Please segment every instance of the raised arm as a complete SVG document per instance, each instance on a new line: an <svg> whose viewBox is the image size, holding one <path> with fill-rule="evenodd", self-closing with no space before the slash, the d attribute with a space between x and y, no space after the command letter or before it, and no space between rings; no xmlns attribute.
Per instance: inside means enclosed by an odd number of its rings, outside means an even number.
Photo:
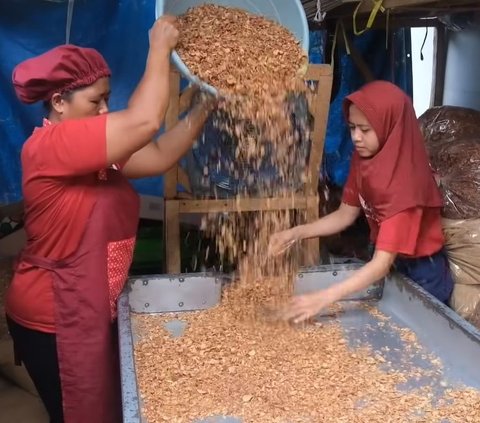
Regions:
<svg viewBox="0 0 480 423"><path fill-rule="evenodd" d="M144 74L132 96L126 109L121 111L109 114L107 118L107 161L109 165L124 161L137 151L149 143L162 125L169 101L169 87L170 55L177 42L179 34L175 26L175 17L166 16L157 20L150 31L150 46Z"/></svg>

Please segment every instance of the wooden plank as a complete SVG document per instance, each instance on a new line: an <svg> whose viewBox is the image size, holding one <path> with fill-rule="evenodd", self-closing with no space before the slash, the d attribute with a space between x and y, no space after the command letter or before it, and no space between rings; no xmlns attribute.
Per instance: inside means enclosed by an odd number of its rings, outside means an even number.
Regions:
<svg viewBox="0 0 480 423"><path fill-rule="evenodd" d="M182 92L179 102L179 114L181 114L188 110L190 107L193 95L198 91L198 87L192 86L190 86Z"/></svg>
<svg viewBox="0 0 480 423"><path fill-rule="evenodd" d="M176 274L181 272L181 261L180 238L179 202L176 200L165 199L165 223L164 221L165 228L164 232L166 273L171 274Z"/></svg>
<svg viewBox="0 0 480 423"><path fill-rule="evenodd" d="M429 4L433 4L436 2L432 0L384 0L382 5L385 9L392 8L398 8L408 6L417 6ZM364 1L360 7L358 13L370 13L373 7L373 1ZM358 0L352 0L346 1L344 0L345 3L350 2L358 3ZM381 12L378 13L381 14Z"/></svg>
<svg viewBox="0 0 480 423"><path fill-rule="evenodd" d="M169 91L170 89L170 100L165 119L165 129L168 130L174 127L178 121L179 113L180 78L180 75L175 71L171 71L170 76ZM175 198L177 193L178 173L178 165L174 165L170 170L165 173L164 178L164 197L167 199L171 199Z"/></svg>
<svg viewBox="0 0 480 423"><path fill-rule="evenodd" d="M324 77L332 76L333 75L333 71L331 66L327 64L310 64L307 69L304 79L306 80L310 80L317 81Z"/></svg>
<svg viewBox="0 0 480 423"><path fill-rule="evenodd" d="M192 191L189 178L185 170L180 166L177 167L178 170L177 172L178 178L178 184L182 186L187 192L191 193ZM178 192L177 195L178 197Z"/></svg>
<svg viewBox="0 0 480 423"><path fill-rule="evenodd" d="M313 238L303 242L303 247L304 253L302 259L302 266L314 266L320 264L320 242L319 238ZM317 197L316 201L310 199L307 204L306 217L307 223L311 223L319 219L319 200Z"/></svg>
<svg viewBox="0 0 480 423"><path fill-rule="evenodd" d="M322 75L319 79L317 93L313 96L311 104L311 112L314 117L314 128L311 135L312 143L308 167L308 178L306 186L306 195L311 196L317 194L320 168L322 160L324 145L326 130L327 126L333 77L332 69L330 65L322 65L330 68L330 72ZM319 65L310 65L312 69Z"/></svg>
<svg viewBox="0 0 480 423"><path fill-rule="evenodd" d="M441 25L437 17L416 17L402 14L401 16L395 14L391 14L389 23L387 24L386 19L376 19L371 29L388 29L390 30L404 28L416 28L435 27ZM347 17L343 16L342 19L346 19L344 23L346 30L353 30L353 21ZM367 22L367 18L362 17L362 18L357 19L357 27L364 28Z"/></svg>
<svg viewBox="0 0 480 423"><path fill-rule="evenodd" d="M216 200L212 199L202 200L179 200L179 213L198 213L221 212L241 212L267 210L296 209L306 209L309 201L319 202L317 196L308 197L301 195L294 196L287 198L252 198L234 199Z"/></svg>

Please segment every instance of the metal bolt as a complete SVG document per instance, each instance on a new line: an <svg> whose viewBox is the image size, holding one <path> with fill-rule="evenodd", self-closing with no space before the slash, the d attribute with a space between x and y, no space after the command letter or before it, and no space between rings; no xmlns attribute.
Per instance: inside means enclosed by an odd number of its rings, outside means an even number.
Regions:
<svg viewBox="0 0 480 423"><path fill-rule="evenodd" d="M185 306L184 305L184 303L183 302L179 302L178 306L181 307Z"/></svg>
<svg viewBox="0 0 480 423"><path fill-rule="evenodd" d="M333 275L335 278L338 274L338 272L336 271L335 272L334 270Z"/></svg>
<svg viewBox="0 0 480 423"><path fill-rule="evenodd" d="M186 280L183 278L179 278L179 282L182 283Z"/></svg>
<svg viewBox="0 0 480 423"><path fill-rule="evenodd" d="M145 303L145 308L149 308L150 304L149 303Z"/></svg>
<svg viewBox="0 0 480 423"><path fill-rule="evenodd" d="M149 282L148 280L143 280L143 286L147 286Z"/></svg>
<svg viewBox="0 0 480 423"><path fill-rule="evenodd" d="M303 278L303 274L301 272L299 275L298 273L298 278L301 278L299 279Z"/></svg>

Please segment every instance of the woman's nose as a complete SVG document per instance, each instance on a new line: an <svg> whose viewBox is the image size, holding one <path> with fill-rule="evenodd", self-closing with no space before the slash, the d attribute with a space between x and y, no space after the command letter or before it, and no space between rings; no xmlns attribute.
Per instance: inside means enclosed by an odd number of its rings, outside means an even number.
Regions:
<svg viewBox="0 0 480 423"><path fill-rule="evenodd" d="M99 112L99 114L103 114L108 113L109 110L107 101L103 100L100 105Z"/></svg>
<svg viewBox="0 0 480 423"><path fill-rule="evenodd" d="M352 130L352 140L355 142L360 142L362 138L362 135L360 130L356 128Z"/></svg>

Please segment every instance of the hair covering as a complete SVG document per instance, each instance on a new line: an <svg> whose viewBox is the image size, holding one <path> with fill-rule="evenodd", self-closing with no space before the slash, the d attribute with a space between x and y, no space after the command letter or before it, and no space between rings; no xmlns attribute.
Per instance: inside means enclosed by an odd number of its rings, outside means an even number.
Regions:
<svg viewBox="0 0 480 423"><path fill-rule="evenodd" d="M419 127L411 100L403 91L393 84L385 81L376 81L366 85L346 98L343 105L345 115L348 119L350 105L354 104L366 117L378 137L380 149L372 158L364 159L355 151L352 158L352 167L356 169L358 190L364 201L375 210L376 215L380 222L400 212L413 207L443 207L443 201L429 165L424 139Z"/></svg>
<svg viewBox="0 0 480 423"><path fill-rule="evenodd" d="M17 65L13 72L12 79L17 96L23 103L31 103L48 100L56 93L62 93L93 84L100 78L110 76L111 72L106 62L100 53L94 49L80 47L70 44L56 47L36 57L27 60Z"/></svg>

